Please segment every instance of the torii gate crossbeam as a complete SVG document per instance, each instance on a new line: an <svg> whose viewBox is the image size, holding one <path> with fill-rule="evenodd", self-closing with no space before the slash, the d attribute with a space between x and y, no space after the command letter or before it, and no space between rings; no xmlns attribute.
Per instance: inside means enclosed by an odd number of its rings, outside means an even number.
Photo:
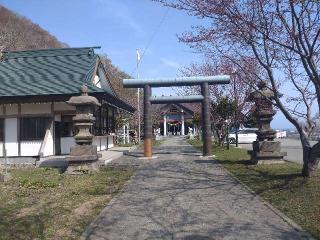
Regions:
<svg viewBox="0 0 320 240"><path fill-rule="evenodd" d="M188 96L160 96L162 97L152 96L150 99L151 103L154 104L171 103L187 103L202 102L204 98L202 95L192 95Z"/></svg>
<svg viewBox="0 0 320 240"><path fill-rule="evenodd" d="M203 145L203 156L211 156L211 147L212 143L211 136L210 109L209 85L220 84L226 84L230 83L230 76L226 75L219 75L217 76L192 77L161 79L123 79L123 86L126 88L144 88L144 157L148 158L152 158L152 132L151 109L151 104L167 102L202 102L202 123ZM195 86L200 84L201 88L201 95L185 96L171 97L173 96L161 97L151 97L151 87L187 86Z"/></svg>

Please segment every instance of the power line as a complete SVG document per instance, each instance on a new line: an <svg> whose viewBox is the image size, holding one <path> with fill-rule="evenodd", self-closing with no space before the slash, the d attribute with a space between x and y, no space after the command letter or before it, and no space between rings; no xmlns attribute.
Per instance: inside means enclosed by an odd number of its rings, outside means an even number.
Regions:
<svg viewBox="0 0 320 240"><path fill-rule="evenodd" d="M145 55L146 51L147 51L151 44L158 32L165 20L168 15L170 8L167 8L159 23L156 27L149 39L149 40L140 57L139 63L139 65ZM130 75L132 76L136 73L138 66L137 64L133 70Z"/></svg>

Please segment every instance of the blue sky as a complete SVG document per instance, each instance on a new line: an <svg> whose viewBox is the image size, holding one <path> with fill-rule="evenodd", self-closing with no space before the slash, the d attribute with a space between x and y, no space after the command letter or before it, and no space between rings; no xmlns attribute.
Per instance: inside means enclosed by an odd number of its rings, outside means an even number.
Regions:
<svg viewBox="0 0 320 240"><path fill-rule="evenodd" d="M0 4L19 14L28 18L38 24L60 40L72 47L97 46L101 46L100 53L106 53L111 59L116 66L134 76L137 74L135 70L136 62L136 49L140 49L141 53L148 46L139 68L140 77L175 77L179 72L179 68L189 65L190 63L200 61L201 57L193 52L184 44L179 42L176 35L181 33L189 29L191 25L196 25L199 20L190 16L183 12L170 9L168 10L157 3L147 0L29 0L25 1L19 0L0 0ZM289 128L289 124L282 115L278 113L272 125L276 128ZM157 89L154 94L173 94L172 89Z"/></svg>

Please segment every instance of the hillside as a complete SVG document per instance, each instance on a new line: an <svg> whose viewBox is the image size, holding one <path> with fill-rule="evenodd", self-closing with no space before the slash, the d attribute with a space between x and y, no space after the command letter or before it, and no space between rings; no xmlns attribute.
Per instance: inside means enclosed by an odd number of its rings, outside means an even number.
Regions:
<svg viewBox="0 0 320 240"><path fill-rule="evenodd" d="M58 48L66 45L59 41L53 36L38 25L32 22L26 18L18 15L15 13L0 5L0 50L19 50L47 48Z"/></svg>
<svg viewBox="0 0 320 240"><path fill-rule="evenodd" d="M126 73L113 65L111 60L109 59L107 55L101 55L100 58L110 78L111 83L114 89L120 98L124 100L132 105L136 105L137 103L137 97L136 99L137 90L135 89L125 89L123 88L122 79L129 78L131 77Z"/></svg>

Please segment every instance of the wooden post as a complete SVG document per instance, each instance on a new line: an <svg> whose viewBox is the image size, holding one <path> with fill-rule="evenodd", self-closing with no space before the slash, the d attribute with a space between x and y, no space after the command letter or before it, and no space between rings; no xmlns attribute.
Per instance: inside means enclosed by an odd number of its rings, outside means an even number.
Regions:
<svg viewBox="0 0 320 240"><path fill-rule="evenodd" d="M182 109L181 114L181 135L184 136L185 134L185 125L184 116L184 112Z"/></svg>
<svg viewBox="0 0 320 240"><path fill-rule="evenodd" d="M164 114L163 125L163 136L167 136L167 120L166 122L167 118L166 114Z"/></svg>
<svg viewBox="0 0 320 240"><path fill-rule="evenodd" d="M209 86L207 82L201 84L201 92L204 98L202 104L202 130L203 138L202 136L203 144L203 156L211 156L211 148L212 144L211 133L210 111L210 107L209 90Z"/></svg>
<svg viewBox="0 0 320 240"><path fill-rule="evenodd" d="M152 158L152 129L151 110L151 104L150 100L151 94L151 89L150 85L145 85L144 88L144 157Z"/></svg>

